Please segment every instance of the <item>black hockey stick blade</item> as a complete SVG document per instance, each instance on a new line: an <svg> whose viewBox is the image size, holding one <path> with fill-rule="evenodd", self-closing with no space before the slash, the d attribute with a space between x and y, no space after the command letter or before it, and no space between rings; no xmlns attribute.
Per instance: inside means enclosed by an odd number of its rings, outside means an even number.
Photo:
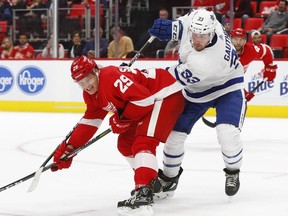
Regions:
<svg viewBox="0 0 288 216"><path fill-rule="evenodd" d="M204 123L205 124L210 127L213 128L217 127L216 126L216 122L213 122L215 123L209 121L203 116L202 115L202 120ZM267 81L267 78L264 78L256 87L251 90L252 93L255 93L262 84Z"/></svg>
<svg viewBox="0 0 288 216"><path fill-rule="evenodd" d="M216 122L211 122L207 120L203 115L202 118L203 123L212 128L215 128L216 126Z"/></svg>

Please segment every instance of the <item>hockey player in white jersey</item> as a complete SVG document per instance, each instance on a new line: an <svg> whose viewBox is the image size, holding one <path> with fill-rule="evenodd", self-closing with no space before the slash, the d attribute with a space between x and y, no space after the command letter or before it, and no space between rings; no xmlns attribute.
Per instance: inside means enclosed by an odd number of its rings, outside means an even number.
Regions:
<svg viewBox="0 0 288 216"><path fill-rule="evenodd" d="M193 126L204 114L208 109L212 107L216 109L216 126L218 141L220 145L225 166L224 171L226 175L225 187L225 191L228 196L232 196L237 193L240 185L239 176L240 168L242 163L243 151L242 142L240 138L240 134L245 115L246 107L244 95L244 72L243 67L237 58L237 53L229 37L224 30L221 24L217 21L213 12L202 9L192 11L174 21L163 19L156 19L152 28L148 30L150 34L157 37L161 40L180 40L179 57L179 63L169 68L169 70L184 87L183 94L186 100L184 110L164 146L163 169L158 171L158 178L162 185L162 188L155 188L154 194L160 198L173 195L178 183L179 178L182 172L181 164L184 156L184 143Z"/></svg>

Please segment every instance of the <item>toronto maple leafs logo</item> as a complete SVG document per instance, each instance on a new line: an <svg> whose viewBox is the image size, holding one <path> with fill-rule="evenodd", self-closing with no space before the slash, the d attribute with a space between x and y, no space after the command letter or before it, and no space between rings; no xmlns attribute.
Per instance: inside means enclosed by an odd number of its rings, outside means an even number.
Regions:
<svg viewBox="0 0 288 216"><path fill-rule="evenodd" d="M213 22L215 20L215 16L211 14L210 17Z"/></svg>

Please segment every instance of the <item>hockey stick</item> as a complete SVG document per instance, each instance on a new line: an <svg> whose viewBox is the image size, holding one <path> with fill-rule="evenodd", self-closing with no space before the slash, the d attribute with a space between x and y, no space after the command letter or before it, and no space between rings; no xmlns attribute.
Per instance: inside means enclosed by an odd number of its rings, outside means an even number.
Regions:
<svg viewBox="0 0 288 216"><path fill-rule="evenodd" d="M92 144L106 135L111 132L111 131L110 127L103 132L94 138L93 138L84 145L76 149L68 154L62 159L60 160L66 160L74 156L83 150L88 147ZM9 184L5 186L0 188L0 192L1 192L12 187L17 185L29 179L34 177L36 173L35 171L34 173L33 173L22 178ZM42 172L44 172L51 168L54 164L52 163L47 166L44 167Z"/></svg>
<svg viewBox="0 0 288 216"><path fill-rule="evenodd" d="M203 116L202 115L202 119L203 123L212 128L215 128L216 126L216 122L211 122L208 120ZM254 88L251 90L253 91L249 92L254 94L263 83L267 81L267 77L265 78Z"/></svg>
<svg viewBox="0 0 288 216"><path fill-rule="evenodd" d="M143 45L139 51L137 51L137 53L135 55L128 64L129 67L137 60L146 47L148 47L153 41L156 37L154 36L150 36L150 37L147 42Z"/></svg>
<svg viewBox="0 0 288 216"><path fill-rule="evenodd" d="M53 156L55 152L59 146L57 146L57 147L51 154L44 162L35 173L34 179L33 180L27 192L31 192L32 191L36 188L40 178L41 173L42 173L45 166L48 162ZM155 36L150 36L150 37L148 40L135 55L128 64L129 67L137 60L143 51L147 47L152 43L155 38ZM77 125L73 128L73 129L66 137L64 141L66 141L71 135L73 131Z"/></svg>
<svg viewBox="0 0 288 216"><path fill-rule="evenodd" d="M46 165L50 160L53 156L55 152L58 148L60 146L59 144L56 148L43 163L38 169L35 173L34 177L30 186L27 191L27 192L31 192L31 191L35 190L36 186L37 187L40 177L41 173L42 173L44 168ZM63 142L68 140L72 133L78 125L78 122L73 128L66 136L64 140L61 142Z"/></svg>

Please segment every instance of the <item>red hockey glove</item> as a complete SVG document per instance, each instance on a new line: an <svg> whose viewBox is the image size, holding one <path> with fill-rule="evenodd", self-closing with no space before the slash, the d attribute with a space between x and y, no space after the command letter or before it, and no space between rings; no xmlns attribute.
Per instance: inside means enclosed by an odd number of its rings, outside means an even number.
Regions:
<svg viewBox="0 0 288 216"><path fill-rule="evenodd" d="M64 141L63 141L56 151L55 150L53 161L54 163L52 167L51 166L51 171L55 172L55 171L70 167L73 159L73 157L70 158L66 160L59 160L68 154L73 151L73 146L72 146L68 144Z"/></svg>
<svg viewBox="0 0 288 216"><path fill-rule="evenodd" d="M247 92L244 88L245 96L245 97L248 103L254 96L255 96L253 92Z"/></svg>
<svg viewBox="0 0 288 216"><path fill-rule="evenodd" d="M119 134L124 132L128 130L130 125L131 125L132 121L130 120L120 120L119 115L118 117L118 113L114 113L110 118L109 121L109 125L110 125L113 132L114 133Z"/></svg>
<svg viewBox="0 0 288 216"><path fill-rule="evenodd" d="M267 78L267 82L268 80L269 82L274 80L276 76L276 71L278 67L279 66L275 65L269 64L271 65L266 65L264 69L264 73L263 74L264 78Z"/></svg>

